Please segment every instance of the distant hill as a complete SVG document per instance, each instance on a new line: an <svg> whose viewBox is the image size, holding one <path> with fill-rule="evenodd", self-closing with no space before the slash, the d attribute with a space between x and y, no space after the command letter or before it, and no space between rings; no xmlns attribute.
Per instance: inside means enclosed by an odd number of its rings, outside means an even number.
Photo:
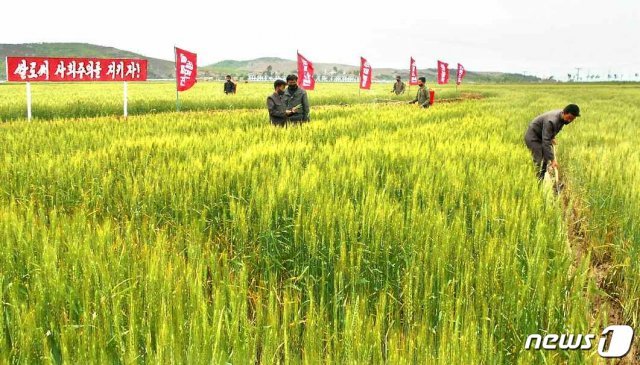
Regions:
<svg viewBox="0 0 640 365"><path fill-rule="evenodd" d="M39 56L62 57L87 57L110 58L142 58L148 60L148 78L152 79L167 78L175 78L175 69L174 62L153 58L146 57L139 54L111 47L107 47L83 43L31 43L27 44L0 44L0 80L6 80L6 75L5 56Z"/></svg>
<svg viewBox="0 0 640 365"><path fill-rule="evenodd" d="M83 43L29 43L27 44L0 44L0 80L6 80L5 56L12 56L92 57L111 58L143 58L148 60L148 79L170 79L175 77L174 61L151 58L132 52L115 48ZM227 74L231 74L238 79L246 77L248 73L261 74L268 72L283 75L296 72L296 62L292 60L274 57L264 57L256 59L240 61L236 60L226 60L206 66L200 65L198 73L200 77L209 77L220 78ZM505 82L540 82L539 77L497 72L478 72L468 71L464 81L471 82L500 83ZM357 75L359 71L359 66L334 63L314 63L316 74L346 74ZM408 78L408 69L376 68L374 63L374 77L378 80L393 80L396 75L401 75L406 82ZM436 69L421 69L418 74L427 78L428 82L434 82ZM451 70L451 80L455 80L455 70Z"/></svg>
<svg viewBox="0 0 640 365"><path fill-rule="evenodd" d="M229 60L222 61L214 64L202 67L202 70L217 74L228 73L238 74L257 73L261 73L265 71L271 66L271 71L280 74L284 74L295 73L297 69L297 64L295 60L284 59L275 57L263 57L255 59L243 61ZM347 74L359 71L359 66L329 63L314 63L315 73L331 72L335 69Z"/></svg>
<svg viewBox="0 0 640 365"><path fill-rule="evenodd" d="M226 60L206 66L200 68L204 75L218 75L231 74L240 79L250 73L258 74L273 73L280 75L295 73L297 68L296 61L274 57L264 57L256 59L243 61L231 60ZM526 76L521 74L494 72L481 72L467 71L465 82L481 82L496 83L519 82L538 82L542 80L534 76ZM360 66L329 63L314 63L315 74L329 74L333 73L358 75ZM376 68L374 64L374 79L381 80L393 80L398 74L406 81L409 76L408 69ZM428 82L433 82L436 77L436 68L418 69L419 76L427 77ZM450 79L455 81L456 69L450 69Z"/></svg>

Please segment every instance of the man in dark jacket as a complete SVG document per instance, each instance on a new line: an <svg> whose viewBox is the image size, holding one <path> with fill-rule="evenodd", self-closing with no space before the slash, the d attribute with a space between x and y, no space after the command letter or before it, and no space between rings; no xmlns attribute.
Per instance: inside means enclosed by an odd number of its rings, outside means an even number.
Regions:
<svg viewBox="0 0 640 365"><path fill-rule="evenodd" d="M575 118L580 116L580 110L578 106L574 104L569 104L562 110L553 110L540 115L533 120L529 125L524 137L527 146L531 152L533 160L538 170L537 175L539 180L543 179L548 167L557 168L558 166L552 145L555 145L555 137L562 129L566 125L572 122Z"/></svg>
<svg viewBox="0 0 640 365"><path fill-rule="evenodd" d="M419 77L418 82L419 89L418 90L415 99L408 103L411 104L418 103L419 107L428 108L430 105L429 95L429 91L425 83L427 78L423 77Z"/></svg>
<svg viewBox="0 0 640 365"><path fill-rule="evenodd" d="M282 127L286 125L288 117L293 114L294 110L287 109L287 108L283 99L284 91L287 84L285 81L279 79L274 82L274 93L267 97L267 106L269 113L270 120L273 125Z"/></svg>
<svg viewBox="0 0 640 365"><path fill-rule="evenodd" d="M397 75L396 79L396 83L394 83L392 92L396 94L396 95L400 95L404 93L405 91L405 83L401 81L401 77Z"/></svg>
<svg viewBox="0 0 640 365"><path fill-rule="evenodd" d="M288 86L284 93L283 98L287 109L289 109L293 111L288 120L294 123L302 123L310 121L310 107L306 91L299 87L297 83L298 79L297 75L291 74L286 77Z"/></svg>
<svg viewBox="0 0 640 365"><path fill-rule="evenodd" d="M231 94L235 94L236 92L236 83L232 80L230 75L227 75L226 77L226 81L224 84L224 93L228 95Z"/></svg>

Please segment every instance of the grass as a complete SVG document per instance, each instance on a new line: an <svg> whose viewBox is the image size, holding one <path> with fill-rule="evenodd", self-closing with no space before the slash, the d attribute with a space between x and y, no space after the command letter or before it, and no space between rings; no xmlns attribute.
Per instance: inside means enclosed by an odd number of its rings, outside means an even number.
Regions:
<svg viewBox="0 0 640 365"><path fill-rule="evenodd" d="M637 87L597 86L475 86L464 90L485 94L485 99L438 105L426 111L408 105L375 103L375 99L389 97L383 85L361 97L344 85L322 85L311 96L313 122L300 128L272 129L262 108L268 85L247 85L246 95L226 98L216 84L201 84L198 92L184 94L185 113L160 113L172 109L169 85L134 85L129 92L147 100L132 100L133 110L158 112L119 120L111 116L84 118L84 114L117 114L119 85L111 85L76 109L63 102L82 90L98 90L98 86L52 85L41 89L61 91L45 98L36 123L11 122L0 125L0 241L0 279L2 311L0 362L145 363L488 363L598 363L593 351L525 351L523 342L530 333L600 333L606 313L593 313L598 294L588 259L576 264L562 203L539 189L522 137L529 120L541 112L576 101L585 115L558 136L562 168L587 204L592 235L591 257L611 257L611 288L624 303L625 321L637 325L637 249L638 227L631 218L638 216L637 162ZM21 88L2 85L3 118L18 118ZM440 95L456 95L452 87L441 89Z"/></svg>
<svg viewBox="0 0 640 365"><path fill-rule="evenodd" d="M122 83L78 83L74 84L54 83L32 84L32 108L33 118L39 120L50 120L64 118L83 118L103 116L119 116L123 114L122 106L123 87ZM238 84L238 95L228 96L223 93L222 83L214 82L200 82L189 91L180 94L180 111L203 111L249 109L265 109L266 97L273 92L273 85L268 83ZM414 97L417 90L415 86L404 95L399 97L391 92L391 84L377 84L369 91L365 90L359 93L356 84L324 84L318 83L315 91L308 92L310 102L315 106L397 102L409 100ZM147 83L129 83L128 88L129 101L128 103L129 115L146 115L176 111L175 83L157 82ZM26 118L26 100L24 84L2 84L0 88L0 121L22 120ZM451 98L457 95L453 88L436 88L436 98Z"/></svg>

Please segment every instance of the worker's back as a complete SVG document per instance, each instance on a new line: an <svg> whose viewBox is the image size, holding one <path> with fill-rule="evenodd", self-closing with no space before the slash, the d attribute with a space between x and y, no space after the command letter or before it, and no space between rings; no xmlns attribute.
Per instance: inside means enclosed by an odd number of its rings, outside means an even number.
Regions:
<svg viewBox="0 0 640 365"><path fill-rule="evenodd" d="M553 138L561 130L564 125L562 118L562 110L553 110L540 115L531 121L527 130L525 134L525 139L531 141L542 141L543 135L543 128L545 122L550 122L552 127L551 134Z"/></svg>

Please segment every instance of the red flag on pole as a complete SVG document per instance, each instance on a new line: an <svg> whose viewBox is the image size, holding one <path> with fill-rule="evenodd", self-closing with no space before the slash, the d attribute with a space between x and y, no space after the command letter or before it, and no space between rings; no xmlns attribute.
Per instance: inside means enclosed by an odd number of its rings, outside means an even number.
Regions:
<svg viewBox="0 0 640 365"><path fill-rule="evenodd" d="M448 64L444 62L440 61L438 61L438 79L437 77L438 84L447 84L449 81L449 79Z"/></svg>
<svg viewBox="0 0 640 365"><path fill-rule="evenodd" d="M462 65L458 63L457 78L456 82L458 86L459 85L461 84L463 79L466 74L466 71Z"/></svg>
<svg viewBox="0 0 640 365"><path fill-rule="evenodd" d="M176 59L176 83L178 91L184 91L189 89L196 83L197 69L197 54L175 47Z"/></svg>
<svg viewBox="0 0 640 365"><path fill-rule="evenodd" d="M366 59L362 57L361 56L360 78L360 89L364 89L369 90L371 86L372 73L372 69L370 65Z"/></svg>
<svg viewBox="0 0 640 365"><path fill-rule="evenodd" d="M418 73L416 63L412 56L410 59L410 70L409 85L418 85Z"/></svg>
<svg viewBox="0 0 640 365"><path fill-rule="evenodd" d="M302 89L309 90L314 90L315 85L314 72L313 64L303 56L299 53L297 53L298 82L298 84Z"/></svg>

